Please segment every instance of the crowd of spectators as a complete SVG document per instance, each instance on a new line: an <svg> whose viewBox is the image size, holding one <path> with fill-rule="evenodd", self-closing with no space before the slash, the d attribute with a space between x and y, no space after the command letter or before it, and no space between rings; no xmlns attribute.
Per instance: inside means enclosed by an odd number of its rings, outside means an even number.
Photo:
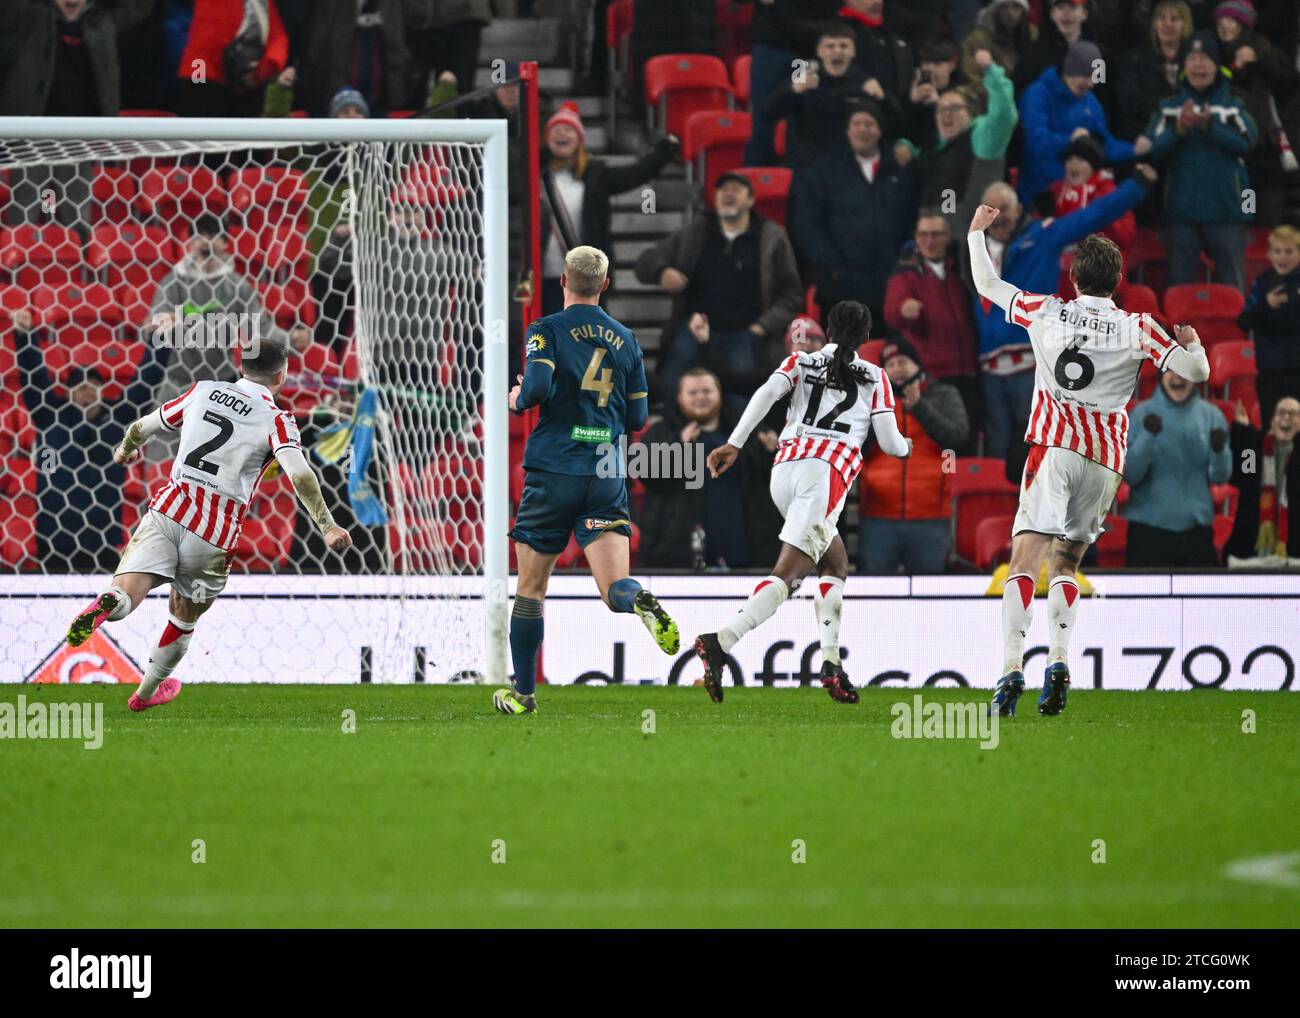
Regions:
<svg viewBox="0 0 1300 1018"><path fill-rule="evenodd" d="M1036 365L1025 332L972 292L963 236L973 207L982 201L1001 210L986 239L1000 275L1026 291L1064 293L1072 245L1102 231L1127 253L1131 280L1164 287L1213 281L1241 294L1237 324L1259 367L1250 391L1199 390L1165 377L1134 398L1126 506L1130 564L1156 567L1285 559L1296 465L1291 455L1300 378L1300 168L1290 142L1300 131L1300 12L1286 0L735 0L748 15L749 135L743 165L793 170L781 217L759 214L752 177L731 171L705 182L682 228L629 254L639 286L672 299L650 367L652 405L660 411L645 439L710 448L784 352L821 343L818 320L845 298L868 305L885 348L873 350L900 393L895 413L918 453L903 463L867 452L856 501L858 567L867 572L936 572L951 566L954 458L982 455L1018 482ZM20 0L0 31L0 114L112 116L129 107L188 115L377 117L438 107L473 89L483 29L500 13L564 13L579 51L602 50L609 0L557 4L478 0ZM512 161L536 158L541 173L542 310L559 309L558 269L568 248L587 243L614 252L613 197L654 183L682 151L679 137L646 135L632 161L591 152L577 96L546 97L539 153L511 152ZM649 567L742 566L770 559L774 534L765 487L780 420L751 438L740 472L698 488L647 480L639 509L641 563ZM343 187L338 167L325 167L310 247L315 320L280 322L299 355L321 346L336 363L344 356L354 288L350 228L336 217ZM663 53L723 53L717 5L690 0L634 4L626 100L640 113L646 60ZM259 290L221 258L226 225L205 220L156 296L157 311L188 302L256 311ZM84 227L90 186L77 164L8 174L7 224L44 221L43 187L56 185L58 221ZM391 225L394 256L410 266L437 255L419 227L398 215ZM517 88L488 90L446 115L519 117ZM148 368L171 378L225 367L177 362ZM582 84L600 87L604 63L581 55ZM1221 520L1225 487L1235 488L1235 524ZM437 378L408 375L406 385L437 385Z"/></svg>

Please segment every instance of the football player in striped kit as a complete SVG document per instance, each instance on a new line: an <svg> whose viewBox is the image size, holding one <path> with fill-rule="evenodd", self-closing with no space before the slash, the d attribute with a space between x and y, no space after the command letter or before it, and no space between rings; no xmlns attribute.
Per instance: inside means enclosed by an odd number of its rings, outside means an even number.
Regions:
<svg viewBox="0 0 1300 1018"><path fill-rule="evenodd" d="M774 404L787 394L792 399L771 474L770 491L785 521L780 536L782 546L772 573L760 582L732 622L717 632L698 635L694 647L705 666L704 686L715 703L723 699L722 679L728 651L748 632L770 618L815 568L818 576L814 604L823 659L821 682L835 701L856 704L860 698L841 665L839 639L843 586L848 574L848 557L836 526L848 492L862 465L862 445L873 428L883 451L899 458L910 456L913 443L898 432L891 382L880 367L855 356L859 345L869 338L873 320L867 306L846 300L835 305L827 316L829 343L818 351L791 353L755 393L728 440L709 455L706 465L715 479L735 462L740 449Z"/></svg>
<svg viewBox="0 0 1300 1018"><path fill-rule="evenodd" d="M1008 319L1027 330L1037 363L1034 396L1026 436L1030 449L1021 484L1019 508L1014 521L1010 567L1002 602L1004 666L992 703L1003 716L1012 716L1024 687L1023 644L1030 625L1035 584L1045 558L1048 572L1049 655L1038 712L1057 716L1066 706L1069 683L1068 648L1077 613L1076 570L1086 549L1103 531L1104 520L1122 480L1129 422L1126 407L1135 390L1144 359L1199 384L1209 379L1209 362L1194 329L1181 325L1172 340L1150 315L1124 312L1111 299L1122 277L1123 259L1116 244L1096 233L1079 243L1069 274L1078 295L1074 300L1023 291L998 277L987 251L984 231L1000 214L996 208L981 204L974 215L968 236L973 280L980 295L1004 309Z"/></svg>
<svg viewBox="0 0 1300 1018"><path fill-rule="evenodd" d="M168 483L156 492L125 550L111 586L79 613L69 628L67 642L78 647L104 622L125 619L154 587L170 582L169 621L150 659L140 686L127 703L134 712L169 703L178 693L182 684L170 675L187 651L196 622L224 587L242 523L256 485L273 461L279 463L330 549L341 552L352 543L347 530L337 526L324 501L317 477L304 456L295 418L275 405L274 397L284 383L288 352L281 341L265 337L242 357L242 377L233 382L202 381L129 426L113 458L122 466L135 461L148 438L167 432L180 432L179 449Z"/></svg>

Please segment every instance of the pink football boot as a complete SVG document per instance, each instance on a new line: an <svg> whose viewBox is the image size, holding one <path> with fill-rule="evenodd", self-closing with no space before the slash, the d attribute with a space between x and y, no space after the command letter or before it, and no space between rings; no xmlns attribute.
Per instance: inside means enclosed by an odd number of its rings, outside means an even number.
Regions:
<svg viewBox="0 0 1300 1018"><path fill-rule="evenodd" d="M162 681L150 701L144 701L137 693L133 693L128 701L128 705L131 710L137 712L169 703L179 694L183 683L173 677Z"/></svg>

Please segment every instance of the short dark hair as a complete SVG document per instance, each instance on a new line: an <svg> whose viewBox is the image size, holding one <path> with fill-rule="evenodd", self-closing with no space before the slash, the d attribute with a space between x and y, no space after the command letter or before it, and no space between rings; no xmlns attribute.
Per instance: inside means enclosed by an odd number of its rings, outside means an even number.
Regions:
<svg viewBox="0 0 1300 1018"><path fill-rule="evenodd" d="M754 189L752 181L746 175L736 172L727 172L720 175L716 181L715 186L715 194L725 183L738 183L745 187L750 195L754 195Z"/></svg>
<svg viewBox="0 0 1300 1018"><path fill-rule="evenodd" d="M708 377L713 379L720 392L722 387L720 379L717 374L708 368L701 365L697 365L685 371L678 379L677 393L680 394L683 383L689 378L696 377Z"/></svg>
<svg viewBox="0 0 1300 1018"><path fill-rule="evenodd" d="M222 220L216 215L209 213L205 213L198 216L195 222L194 233L211 239L221 235L224 231Z"/></svg>
<svg viewBox="0 0 1300 1018"><path fill-rule="evenodd" d="M956 45L952 40L942 37L937 37L923 42L919 48L917 59L917 63L942 63L959 60L959 51Z"/></svg>
<svg viewBox="0 0 1300 1018"><path fill-rule="evenodd" d="M241 370L243 375L257 380L262 379L271 380L286 367L288 359L288 351L283 341L270 337L261 337L254 349L256 355L250 355L252 351L244 352L241 359Z"/></svg>
<svg viewBox="0 0 1300 1018"><path fill-rule="evenodd" d="M1071 272L1079 292L1086 295L1108 297L1118 288L1123 270L1123 257L1119 248L1114 242L1100 234L1095 233L1086 237L1077 247L1072 263Z"/></svg>
<svg viewBox="0 0 1300 1018"><path fill-rule="evenodd" d="M832 21L821 26L817 32L816 40L818 44L823 38L847 38L856 42L856 35L851 26L844 22Z"/></svg>

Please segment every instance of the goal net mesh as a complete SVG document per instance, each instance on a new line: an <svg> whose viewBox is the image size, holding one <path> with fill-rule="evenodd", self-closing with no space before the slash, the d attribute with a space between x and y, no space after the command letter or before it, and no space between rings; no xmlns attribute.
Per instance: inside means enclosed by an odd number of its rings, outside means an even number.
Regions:
<svg viewBox="0 0 1300 1018"><path fill-rule="evenodd" d="M336 520L351 531L356 545L342 556L329 552L283 476L272 473L255 490L224 592L199 626L185 677L213 681L443 681L475 678L484 668L483 393L484 148L480 143L351 142L296 144L26 140L0 142L0 569L9 576L0 679L33 680L61 642L65 623L107 580L150 497L171 472L176 442L154 439L129 469L112 464L112 451L130 422L200 380L237 378L239 337L274 336L288 343L291 357L278 403L294 414ZM166 618L165 586L134 615L100 630L132 661L142 666Z"/></svg>

